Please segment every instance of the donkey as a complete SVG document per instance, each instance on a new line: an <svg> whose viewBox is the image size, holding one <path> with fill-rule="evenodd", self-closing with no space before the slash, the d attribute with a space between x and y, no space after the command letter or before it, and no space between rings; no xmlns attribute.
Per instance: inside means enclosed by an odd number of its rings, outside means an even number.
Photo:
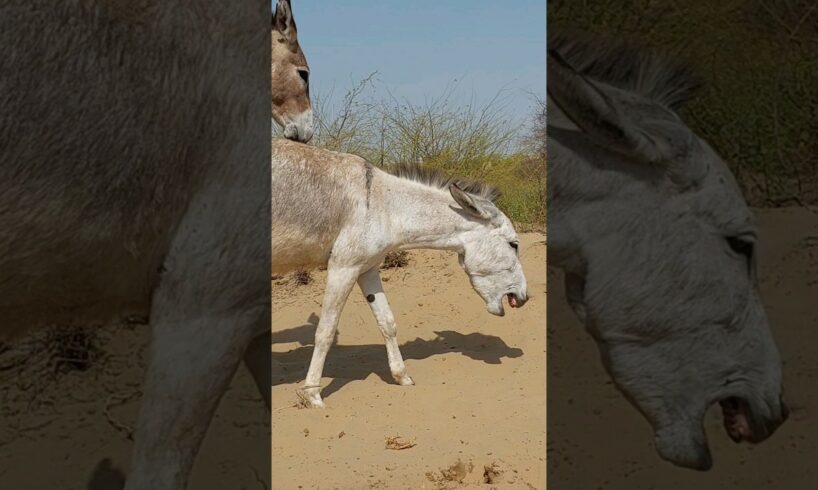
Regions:
<svg viewBox="0 0 818 490"><path fill-rule="evenodd" d="M297 38L297 29L292 14L290 0L280 0L272 17L271 51L272 55L271 72L271 89L272 117L283 129L284 138L308 143L311 139L314 131L314 123L309 92L309 66Z"/></svg>
<svg viewBox="0 0 818 490"><path fill-rule="evenodd" d="M518 237L510 221L493 203L498 191L488 186L416 167L400 166L388 173L353 155L334 152L283 140L275 140L272 145L272 269L274 274L327 265L327 282L310 366L300 395L310 407L324 407L319 386L326 357L336 331L339 318L352 287L357 282L371 309L385 342L391 375L400 386L415 384L407 372L396 340L396 324L381 284L379 266L388 251L426 248L455 251L474 288L492 315L504 316L503 298L514 308L523 306L528 299L526 281L518 256Z"/></svg>
<svg viewBox="0 0 818 490"><path fill-rule="evenodd" d="M547 149L549 157L549 264L564 270L567 301L597 342L604 366L621 392L646 417L654 430L656 449L661 457L683 467L705 470L713 465L703 426L704 411L718 400L723 408L725 429L734 441L762 442L787 418L788 410L782 399L781 363L758 292L755 255L756 231L753 216L725 162L682 122L676 111L693 95L697 84L686 67L624 44L552 31L548 41L548 98Z"/></svg>
<svg viewBox="0 0 818 490"><path fill-rule="evenodd" d="M7 337L50 323L90 324L115 323L132 316L147 317L152 328L152 340L127 489L182 489L216 406L244 356L260 387L269 395L269 215L270 193L266 152L269 139L266 99L271 89L273 115L289 128L286 134L305 142L311 134L306 64L298 44L289 1L279 0L273 17L272 86L266 80L268 6L248 0L221 0L197 3L151 0L59 2L12 0L0 5L0 43L11 48L11 55L0 57L0 90L4 95L0 123L0 335Z"/></svg>

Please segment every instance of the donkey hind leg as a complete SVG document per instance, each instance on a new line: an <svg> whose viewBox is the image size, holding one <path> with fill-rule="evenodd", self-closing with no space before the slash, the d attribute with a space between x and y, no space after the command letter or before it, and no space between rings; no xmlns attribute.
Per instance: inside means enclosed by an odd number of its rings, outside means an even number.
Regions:
<svg viewBox="0 0 818 490"><path fill-rule="evenodd" d="M269 308L257 307L242 314L221 317L217 316L178 321L158 318L154 328L150 356L130 467L125 490L168 489L185 490L194 460L213 415L254 335L269 328Z"/></svg>
<svg viewBox="0 0 818 490"><path fill-rule="evenodd" d="M315 333L315 344L308 372L303 386L299 391L299 395L310 407L321 408L325 406L320 395L320 383L324 365L328 351L334 340L339 319L348 296L358 276L359 270L354 268L334 268L330 265L328 272L320 319Z"/></svg>
<svg viewBox="0 0 818 490"><path fill-rule="evenodd" d="M378 266L362 274L358 280L359 286L368 302L380 330L384 338L391 374L397 383L404 386L413 385L413 379L406 374L406 367L398 346L396 335L396 323L382 287Z"/></svg>
<svg viewBox="0 0 818 490"><path fill-rule="evenodd" d="M271 348L271 333L268 328L267 331L254 338L250 343L244 356L244 362L250 372L265 403L268 410L271 410L271 366L270 362Z"/></svg>

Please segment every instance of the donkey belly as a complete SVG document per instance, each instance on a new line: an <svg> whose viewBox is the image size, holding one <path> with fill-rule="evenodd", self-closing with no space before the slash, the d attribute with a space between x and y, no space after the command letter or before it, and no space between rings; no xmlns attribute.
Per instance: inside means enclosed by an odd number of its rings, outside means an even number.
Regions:
<svg viewBox="0 0 818 490"><path fill-rule="evenodd" d="M279 226L274 225L272 229L272 246L271 251L272 273L279 274L301 270L307 270L325 266L328 262L334 242L335 233L325 233L329 230L298 228Z"/></svg>
<svg viewBox="0 0 818 490"><path fill-rule="evenodd" d="M210 74L210 50L183 52L164 35L156 35L148 22L110 22L113 11L103 2L84 2L56 7L45 2L16 0L0 6L0 41L19 47L19 56L0 57L0 84L11 95L0 112L0 132L4 139L0 156L0 335L46 322L104 323L131 314L146 315L161 265L180 219L207 169L217 165L225 130L242 131L235 122L243 107L224 95L220 74ZM145 74L156 74L157 83L148 83ZM92 66L93 84L86 83Z"/></svg>
<svg viewBox="0 0 818 490"><path fill-rule="evenodd" d="M156 236L141 243L124 243L121 238L112 233L89 242L73 235L74 240L67 240L45 234L17 235L1 247L0 268L0 338L12 336L24 330L48 324L102 324L117 323L129 317L147 318L153 289L158 281L164 251ZM87 222L77 228L87 231L94 225ZM104 231L105 227L100 223L98 231Z"/></svg>
<svg viewBox="0 0 818 490"><path fill-rule="evenodd" d="M272 211L271 248L272 271L277 274L319 267L327 264L336 240L342 230L354 221L355 209L359 207L361 197L366 195L364 190L365 162L359 158L284 140L274 139L272 143L271 178L271 207Z"/></svg>

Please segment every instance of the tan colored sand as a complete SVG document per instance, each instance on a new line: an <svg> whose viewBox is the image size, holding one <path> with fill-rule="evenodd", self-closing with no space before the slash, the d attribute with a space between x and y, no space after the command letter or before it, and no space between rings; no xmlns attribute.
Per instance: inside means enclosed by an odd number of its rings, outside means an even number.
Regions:
<svg viewBox="0 0 818 490"><path fill-rule="evenodd" d="M141 397L141 386L150 331L146 325L107 327L98 330L105 356L86 371L73 371L53 382L47 382L49 369L36 367L46 360L36 357L29 359L28 374L40 373L41 377L9 377L11 370L0 372L0 424L0 489L24 489L47 488L74 490L117 488L111 485L118 480L113 472L102 472L92 477L92 472L101 460L110 458L114 467L126 471L133 444L127 437L127 430L135 425ZM241 368L220 405L192 474L191 488L211 490L230 488L261 489L260 481L270 485L266 447L269 440L269 427L264 405L250 375ZM22 349L22 338L10 348ZM13 352L7 350L1 358L8 359Z"/></svg>
<svg viewBox="0 0 818 490"><path fill-rule="evenodd" d="M545 469L545 247L543 234L522 235L521 256L529 284L530 301L521 309L507 309L505 318L491 316L457 264L456 254L437 252L413 252L408 267L384 271L384 286L397 320L399 343L415 386L400 387L390 379L384 344L366 303L356 288L347 304L340 323L337 344L330 350L323 381L326 410L294 408L296 387L303 381L312 351L313 324L320 312L324 273L316 273L312 284L296 288L279 286L274 290L273 333L273 363L272 466L276 489L398 489L487 488L485 480L497 488L544 489ZM416 445L397 451L386 447L386 439L395 436Z"/></svg>
<svg viewBox="0 0 818 490"><path fill-rule="evenodd" d="M489 316L451 254L414 254L408 267L384 273L385 285L399 323L399 334L407 364L418 385L402 389L389 380L385 351L366 304L357 296L352 298L343 317L338 345L330 352L325 381L331 385L326 391L327 411L286 408L295 401L294 388L308 365L310 343L314 328L304 325L320 308L321 288L317 282L292 295L277 288L274 357L274 407L273 419L274 485L266 471L270 430L260 398L246 370L240 368L218 411L194 468L191 489L268 488L451 488L483 485L484 476L503 488L540 488L544 477L544 333L544 248L542 235L525 235L521 246L532 299L522 310L509 310L505 319ZM0 371L0 488L62 488L69 489L102 488L117 479L114 472L90 477L101 460L111 458L114 467L126 471L132 445L125 432L135 424L150 332L146 325L105 327L98 330L105 357L85 372L73 371L54 381L15 378L12 369ZM416 445L402 450L386 450L386 438L397 436ZM0 347L0 362L16 357L23 342ZM27 361L27 373L47 374L36 356Z"/></svg>
<svg viewBox="0 0 818 490"><path fill-rule="evenodd" d="M344 314L338 344L331 350L325 377L326 411L290 409L295 400L294 390L307 368L313 330L308 321L320 308L320 285L311 284L300 297L278 290L274 320L274 359L273 468L275 484L257 470L266 466L267 452L253 450L268 438L268 425L259 422L262 409L249 376L241 368L219 410L194 471L193 488L262 488L259 479L276 489L455 488L481 487L486 473L496 488L543 488L544 470L545 336L544 250L542 235L526 235L522 253L532 297L530 303L500 319L488 315L450 254L416 253L408 267L385 273L385 285L399 323L399 336L415 386L402 388L389 380L384 348L366 305L356 292ZM814 389L818 371L818 214L802 209L760 210L762 293L784 361L786 389L793 415L773 438L758 446L735 446L723 432L718 412L708 414L707 427L716 467L706 474L677 469L656 457L648 426L610 384L600 365L595 346L561 301L554 301L553 323L548 327L553 358L573 360L551 378L552 403L562 403L559 419L552 420L552 488L668 488L812 488L818 477L818 467L812 464L818 451L818 390ZM102 458L112 457L115 465L125 470L132 444L107 418L104 410L111 397L127 396L140 387L148 332L146 326L105 328L100 331L109 358L87 372L74 372L43 388L32 404L27 393L3 370L0 415L0 488L86 488L90 472ZM118 422L133 425L139 401L138 396L109 411ZM417 445L403 450L386 450L386 439L394 435ZM562 295L561 284L551 280L551 295ZM582 426L583 432L566 432L566 426Z"/></svg>

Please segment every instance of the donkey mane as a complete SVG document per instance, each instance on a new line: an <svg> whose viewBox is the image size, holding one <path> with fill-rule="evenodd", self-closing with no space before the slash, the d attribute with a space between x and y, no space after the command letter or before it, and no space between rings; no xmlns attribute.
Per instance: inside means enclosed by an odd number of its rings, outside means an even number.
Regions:
<svg viewBox="0 0 818 490"><path fill-rule="evenodd" d="M553 28L548 37L548 48L556 50L573 68L584 75L624 90L635 92L675 111L679 109L695 95L702 84L688 64L669 56L660 56L650 50L626 40L615 39L576 31L557 31Z"/></svg>
<svg viewBox="0 0 818 490"><path fill-rule="evenodd" d="M462 190L468 193L479 196L494 202L501 196L500 191L495 187L480 181L476 181L457 176L451 176L439 170L423 167L419 165L402 163L384 168L387 172L396 177L420 183L429 186L441 189L446 190L453 184Z"/></svg>

